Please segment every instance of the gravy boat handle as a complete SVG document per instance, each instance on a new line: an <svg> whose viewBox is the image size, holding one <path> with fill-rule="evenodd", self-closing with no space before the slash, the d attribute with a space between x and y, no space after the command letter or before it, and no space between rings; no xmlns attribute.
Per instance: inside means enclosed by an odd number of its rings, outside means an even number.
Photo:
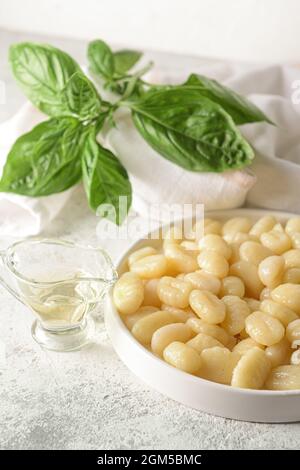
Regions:
<svg viewBox="0 0 300 470"><path fill-rule="evenodd" d="M23 304L26 305L21 297L17 291L11 287L3 277L1 273L0 274L0 284L12 295L19 301ZM6 266L5 258L6 254L5 250L0 250L0 267L2 267L6 270L7 269Z"/></svg>

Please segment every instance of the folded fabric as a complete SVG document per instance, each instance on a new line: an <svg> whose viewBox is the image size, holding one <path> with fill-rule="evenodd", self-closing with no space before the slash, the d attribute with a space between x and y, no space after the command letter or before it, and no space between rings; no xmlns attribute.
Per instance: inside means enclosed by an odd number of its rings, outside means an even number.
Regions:
<svg viewBox="0 0 300 470"><path fill-rule="evenodd" d="M55 194L45 197L36 198L17 195L9 193L0 193L0 236L6 236L11 235L17 237L24 237L39 234L55 217L64 205L72 193L72 188L61 193ZM46 118L28 102L27 102L14 117L0 125L0 174L5 163L7 155L11 146L20 135L31 130L37 124Z"/></svg>
<svg viewBox="0 0 300 470"><path fill-rule="evenodd" d="M300 107L292 102L293 85L299 76L299 70L293 67L281 66L254 67L247 64L233 64L216 62L202 65L195 72L214 78L238 92L246 96L266 113L275 122L276 126L260 123L241 126L241 130L255 149L256 157L253 164L243 171L227 171L221 174L188 172L164 159L146 144L133 126L127 113L122 113L117 121L117 126L106 135L106 142L118 155L130 174L134 190L134 206L141 212L147 210L152 203L203 203L206 210L233 208L244 204L248 206L300 212L299 201L300 195ZM181 69L169 71L167 67L150 76L152 83L166 82L174 84L184 82L190 71Z"/></svg>
<svg viewBox="0 0 300 470"><path fill-rule="evenodd" d="M299 69L286 66L255 66L240 63L234 64L217 61L199 62L199 66L191 70L169 67L166 55L165 65L148 77L152 82L179 83L185 80L190 72L200 73L216 79L246 96L264 111L277 125L273 126L263 123L242 126L241 130L256 150L255 162L247 169L236 171L228 171L221 174L189 172L164 159L147 144L138 133L131 122L128 112L121 110L117 117L117 127L102 134L101 138L118 156L128 171L133 187L133 207L142 214L153 204L204 203L206 210L232 208L244 205L299 212L298 201L300 194L300 113L297 105L292 102L293 85L298 79ZM3 235L25 236L39 234L57 214L72 194L72 188L68 191L45 197L33 198L11 194L0 193L0 232ZM45 117L27 102L12 119L0 125L0 173L10 147L19 135L28 131Z"/></svg>

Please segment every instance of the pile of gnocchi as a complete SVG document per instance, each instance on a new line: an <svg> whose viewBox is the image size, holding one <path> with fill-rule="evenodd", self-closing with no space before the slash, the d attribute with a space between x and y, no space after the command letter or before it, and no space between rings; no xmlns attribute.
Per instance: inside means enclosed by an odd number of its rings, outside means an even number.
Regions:
<svg viewBox="0 0 300 470"><path fill-rule="evenodd" d="M113 296L114 303L123 321L137 341L169 364L185 372L207 380L240 388L278 390L291 390L300 389L300 217L290 218L284 226L270 214L253 223L248 217L235 217L223 223L218 220L204 219L200 231L196 224L186 239L182 238L180 227L172 227L162 241L160 250L146 246L130 254L127 261L129 270L122 274L114 287Z"/></svg>

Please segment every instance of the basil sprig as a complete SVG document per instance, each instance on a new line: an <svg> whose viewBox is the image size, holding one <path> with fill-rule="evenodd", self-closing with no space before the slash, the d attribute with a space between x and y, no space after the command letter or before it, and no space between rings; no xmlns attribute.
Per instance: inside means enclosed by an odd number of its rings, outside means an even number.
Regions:
<svg viewBox="0 0 300 470"><path fill-rule="evenodd" d="M82 179L89 205L93 211L108 205L114 210L100 211L102 215L114 220L118 224L122 223L131 204L132 192L127 172L116 156L97 141L97 135L104 124L109 125L114 124L114 112L121 106L130 108L134 125L145 141L163 157L187 170L196 172L207 171L218 172L243 167L250 164L254 157L254 151L238 129L238 125L256 122L272 123L270 119L250 101L215 81L204 76L193 74L181 85L151 85L143 80L143 76L153 64L149 64L134 73L130 72L143 55L138 51L124 50L114 52L103 40L95 40L88 45L89 66L94 77L99 77L103 85L117 94L114 103L104 101L90 79L84 74L79 66L68 54L52 46L30 43L14 44L10 49L9 58L14 76L29 100L50 118L17 139L9 152L0 183L0 192L11 192L34 197L45 196L66 190ZM123 206L124 198L127 202L125 211Z"/></svg>
<svg viewBox="0 0 300 470"><path fill-rule="evenodd" d="M41 123L17 140L8 154L0 182L0 192L11 192L34 197L45 196L64 191L80 181L83 175L89 203L92 209L96 211L99 204L111 204L116 214L116 223L123 223L119 207L119 196L125 196L128 200L128 209L131 202L131 186L126 171L115 156L101 147L96 141L96 131L99 131L110 112L111 104L103 102L93 83L84 75L79 66L68 54L50 46L30 43L22 43L11 47L9 56L14 76L31 102L52 119ZM88 161L93 161L94 167L92 172L86 172ZM111 184L114 178L124 184ZM109 162L104 157L100 158L102 154L111 156ZM113 175L108 182L109 166ZM101 170L103 175L100 180Z"/></svg>

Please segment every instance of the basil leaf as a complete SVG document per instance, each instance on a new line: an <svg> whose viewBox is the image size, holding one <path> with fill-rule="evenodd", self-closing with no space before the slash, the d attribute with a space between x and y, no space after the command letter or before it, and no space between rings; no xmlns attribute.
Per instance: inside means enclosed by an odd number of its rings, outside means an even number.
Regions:
<svg viewBox="0 0 300 470"><path fill-rule="evenodd" d="M114 74L115 70L114 61L114 57L113 53L108 45L104 41L100 40L96 40L89 43L88 48L88 58L90 65L91 71L97 75L99 75L102 79L110 81Z"/></svg>
<svg viewBox="0 0 300 470"><path fill-rule="evenodd" d="M103 204L109 204L114 208L116 219L111 217L112 213L108 213L107 218L119 225L123 222L131 205L132 197L131 185L126 171L114 154L108 150L104 148L96 141L94 133L90 133L86 140L82 157L82 168L83 182L89 203L90 207L95 211ZM124 196L127 203L125 209L120 205L120 196Z"/></svg>
<svg viewBox="0 0 300 470"><path fill-rule="evenodd" d="M211 79L201 75L191 74L184 86L196 87L202 95L219 104L228 112L236 124L239 125L256 122L262 122L264 121L273 125L273 122L257 107L247 99L230 89L222 85L215 80Z"/></svg>
<svg viewBox="0 0 300 470"><path fill-rule="evenodd" d="M198 94L198 92L187 88L174 87L171 89L150 91L146 93L138 100L127 103L133 111L133 118L136 128L148 143L157 151L166 158L190 171L223 171L227 169L240 168L251 163L254 157L254 152L235 125L231 117L217 104Z"/></svg>
<svg viewBox="0 0 300 470"><path fill-rule="evenodd" d="M118 74L123 75L129 70L138 62L142 55L140 52L132 50L121 50L119 51L118 51L113 54L115 70Z"/></svg>
<svg viewBox="0 0 300 470"><path fill-rule="evenodd" d="M68 114L78 118L81 120L93 119L97 117L101 111L101 100L92 82L81 72L76 72L68 81L61 93L62 107L66 110L63 114Z"/></svg>
<svg viewBox="0 0 300 470"><path fill-rule="evenodd" d="M44 196L63 191L72 186L80 180L81 176L81 163L80 158L82 150L82 142L83 129L79 122L72 118L53 118L40 124L35 127L28 133L20 137L15 143L9 153L7 159L0 182L0 192L10 192L30 196Z"/></svg>
<svg viewBox="0 0 300 470"><path fill-rule="evenodd" d="M10 46L9 58L14 76L20 85L23 91L28 98L36 107L49 116L56 116L61 115L64 110L64 105L61 101L61 93L68 81L75 72L80 72L80 68L76 62L66 53L48 45L43 45L25 42Z"/></svg>

